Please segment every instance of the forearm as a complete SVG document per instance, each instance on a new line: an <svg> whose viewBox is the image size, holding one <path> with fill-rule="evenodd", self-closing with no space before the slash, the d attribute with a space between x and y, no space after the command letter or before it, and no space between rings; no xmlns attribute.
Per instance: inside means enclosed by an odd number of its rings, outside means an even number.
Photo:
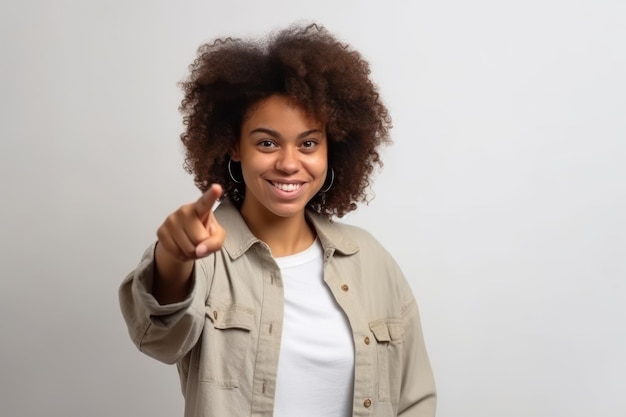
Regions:
<svg viewBox="0 0 626 417"><path fill-rule="evenodd" d="M164 305L171 304L183 301L188 297L192 287L192 281L194 260L180 261L174 258L157 242L155 252L155 261L154 278L152 290L152 294L159 304Z"/></svg>

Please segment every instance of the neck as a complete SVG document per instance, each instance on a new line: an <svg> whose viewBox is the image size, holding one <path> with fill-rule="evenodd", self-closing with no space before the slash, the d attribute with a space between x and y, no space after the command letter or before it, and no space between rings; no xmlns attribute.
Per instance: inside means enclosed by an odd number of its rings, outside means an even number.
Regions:
<svg viewBox="0 0 626 417"><path fill-rule="evenodd" d="M268 213L251 215L242 209L241 214L253 234L269 246L274 257L278 257L290 255L306 250L314 242L316 235L312 227L306 221L304 214L290 217L281 217Z"/></svg>

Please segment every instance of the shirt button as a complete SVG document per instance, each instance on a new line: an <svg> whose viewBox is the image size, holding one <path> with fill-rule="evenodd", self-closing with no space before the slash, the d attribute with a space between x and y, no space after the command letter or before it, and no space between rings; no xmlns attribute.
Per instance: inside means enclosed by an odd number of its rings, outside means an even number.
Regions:
<svg viewBox="0 0 626 417"><path fill-rule="evenodd" d="M371 398L370 400L369 398L365 400L364 403L363 403L366 408L369 408L372 404Z"/></svg>
<svg viewBox="0 0 626 417"><path fill-rule="evenodd" d="M216 321L218 317L218 313L217 310L214 310L213 315L213 316Z"/></svg>
<svg viewBox="0 0 626 417"><path fill-rule="evenodd" d="M369 337L365 337L364 339L364 343L367 345L371 344L370 343L370 339Z"/></svg>
<svg viewBox="0 0 626 417"><path fill-rule="evenodd" d="M349 286L345 284L344 283L341 287L342 291L347 292L348 292L349 288Z"/></svg>

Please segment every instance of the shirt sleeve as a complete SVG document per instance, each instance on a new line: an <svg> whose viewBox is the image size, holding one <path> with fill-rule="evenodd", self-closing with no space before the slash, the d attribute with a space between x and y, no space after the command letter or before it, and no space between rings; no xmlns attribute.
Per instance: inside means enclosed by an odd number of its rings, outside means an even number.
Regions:
<svg viewBox="0 0 626 417"><path fill-rule="evenodd" d="M417 303L414 298L403 306L403 321L405 328L404 362L398 411L398 417L435 417L436 405L436 390L434 378L424 341Z"/></svg>
<svg viewBox="0 0 626 417"><path fill-rule="evenodd" d="M127 325L130 337L140 351L162 362L169 364L175 363L188 353L198 340L202 331L205 319L206 310L205 303L209 273L206 262L198 261L194 264L192 289L188 297L180 302L161 306L152 294L152 287L154 276L154 251L157 244L152 244L145 252L137 268L128 275L121 284L119 291L119 299L122 315Z"/></svg>

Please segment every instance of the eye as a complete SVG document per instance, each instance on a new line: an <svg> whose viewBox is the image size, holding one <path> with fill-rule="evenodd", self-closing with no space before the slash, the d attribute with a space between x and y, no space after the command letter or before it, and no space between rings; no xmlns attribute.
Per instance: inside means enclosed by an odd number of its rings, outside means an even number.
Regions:
<svg viewBox="0 0 626 417"><path fill-rule="evenodd" d="M258 144L256 145L265 150L273 149L274 148L278 146L272 141L270 140L262 140L257 143Z"/></svg>
<svg viewBox="0 0 626 417"><path fill-rule="evenodd" d="M302 147L306 149L310 149L315 148L318 144L315 140L307 139L309 140L304 140L301 145Z"/></svg>

